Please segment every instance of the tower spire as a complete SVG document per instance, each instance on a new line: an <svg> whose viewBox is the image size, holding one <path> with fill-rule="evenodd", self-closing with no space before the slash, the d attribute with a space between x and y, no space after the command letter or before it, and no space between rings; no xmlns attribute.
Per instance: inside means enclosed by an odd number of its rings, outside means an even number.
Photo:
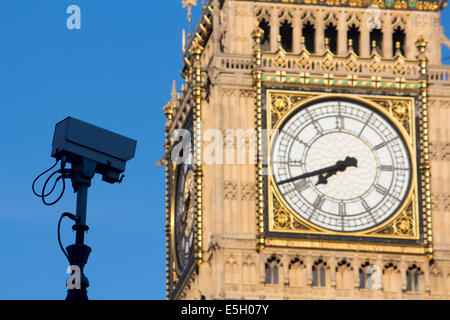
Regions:
<svg viewBox="0 0 450 320"><path fill-rule="evenodd" d="M178 95L176 87L176 82L174 79L172 85L171 98L171 102L175 104L178 97Z"/></svg>
<svg viewBox="0 0 450 320"><path fill-rule="evenodd" d="M184 8L188 7L188 18L189 30L188 34L192 33L191 32L191 28L192 12L192 7L197 5L197 0L182 0L183 9Z"/></svg>

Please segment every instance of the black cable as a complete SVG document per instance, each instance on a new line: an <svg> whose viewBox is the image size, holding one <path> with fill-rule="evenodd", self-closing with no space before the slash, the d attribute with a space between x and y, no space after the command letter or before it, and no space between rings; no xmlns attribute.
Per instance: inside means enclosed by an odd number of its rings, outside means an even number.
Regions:
<svg viewBox="0 0 450 320"><path fill-rule="evenodd" d="M59 202L63 195L64 195L66 186L65 179L71 177L71 169L65 169L66 162L63 158L61 164L61 169L54 171L46 180L42 188L41 194L38 194L35 189L35 185L38 179L51 170L57 165L59 161L55 161L57 162L52 167L41 174L33 181L32 188L34 194L41 199L44 204L48 206L51 206ZM56 200L52 202L47 202L45 199L53 193L57 185L60 180L62 180L63 186L60 194ZM62 174L56 178L50 191L46 193L47 186L53 177L58 174Z"/></svg>
<svg viewBox="0 0 450 320"><path fill-rule="evenodd" d="M53 166L36 177L32 184L32 190L35 195L40 198L42 197L42 194L38 194L35 190L35 185L38 179L40 178L48 172L55 168L59 161L60 160L56 160L56 162ZM46 196L48 196L47 194Z"/></svg>
<svg viewBox="0 0 450 320"><path fill-rule="evenodd" d="M57 232L58 240L59 245L63 253L66 257L70 264L69 256L68 256L67 252L63 246L61 240L60 232L60 228L62 220L66 217L70 218L72 220L77 223L79 222L79 218L76 216L70 213L66 213L68 212L62 214L58 222Z"/></svg>
<svg viewBox="0 0 450 320"><path fill-rule="evenodd" d="M66 186L65 183L64 170L58 170L54 172L49 176L44 184L42 191L41 198L43 203L48 206L51 206L57 203L61 199L64 194ZM63 187L61 192L58 198L54 201L49 203L45 199L49 194L47 195L45 195L45 190L48 183L55 174L59 174L57 173L61 173L61 176L57 178L55 182L55 187L56 185L56 183L60 180L62 180L63 184ZM54 189L53 187L52 191ZM49 193L51 194L52 192Z"/></svg>

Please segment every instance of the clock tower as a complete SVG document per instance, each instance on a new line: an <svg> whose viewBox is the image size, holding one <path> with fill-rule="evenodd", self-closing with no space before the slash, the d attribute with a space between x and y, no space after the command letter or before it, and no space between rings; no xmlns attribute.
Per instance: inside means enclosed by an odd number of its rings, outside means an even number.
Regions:
<svg viewBox="0 0 450 320"><path fill-rule="evenodd" d="M203 6L200 18L183 49L183 76L185 80L180 94L173 88L171 101L163 108L167 118L164 164L166 171L166 211L167 299L450 299L450 68L441 64L441 46L450 44L440 24L440 15L447 2L431 0L271 0L210 0Z"/></svg>

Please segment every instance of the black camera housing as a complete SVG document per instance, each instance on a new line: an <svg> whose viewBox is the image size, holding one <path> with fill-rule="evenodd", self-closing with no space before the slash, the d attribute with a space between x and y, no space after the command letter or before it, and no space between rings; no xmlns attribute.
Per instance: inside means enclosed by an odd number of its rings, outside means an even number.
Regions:
<svg viewBox="0 0 450 320"><path fill-rule="evenodd" d="M121 174L125 171L126 163L135 156L137 141L109 131L74 118L69 117L56 124L52 147L52 157L72 164L72 168L83 162L93 163L93 169L92 176L96 173L101 174L105 182L112 183L121 182Z"/></svg>

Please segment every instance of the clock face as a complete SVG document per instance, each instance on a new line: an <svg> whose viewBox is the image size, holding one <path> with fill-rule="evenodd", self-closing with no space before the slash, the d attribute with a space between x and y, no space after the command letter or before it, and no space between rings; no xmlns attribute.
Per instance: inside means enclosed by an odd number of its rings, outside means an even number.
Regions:
<svg viewBox="0 0 450 320"><path fill-rule="evenodd" d="M272 146L271 166L277 188L287 204L300 216L316 226L336 232L358 232L377 226L395 214L404 201L410 190L412 171L410 153L402 136L393 123L372 108L359 104L343 100L320 102L300 109L286 120L275 137Z"/></svg>
<svg viewBox="0 0 450 320"><path fill-rule="evenodd" d="M177 189L175 208L175 242L178 264L181 270L185 269L192 255L192 251L194 239L194 220L195 216L194 207L194 178L192 166L187 164L183 164L178 168Z"/></svg>

